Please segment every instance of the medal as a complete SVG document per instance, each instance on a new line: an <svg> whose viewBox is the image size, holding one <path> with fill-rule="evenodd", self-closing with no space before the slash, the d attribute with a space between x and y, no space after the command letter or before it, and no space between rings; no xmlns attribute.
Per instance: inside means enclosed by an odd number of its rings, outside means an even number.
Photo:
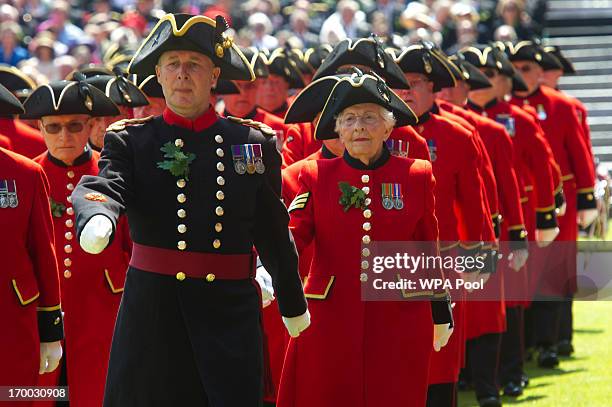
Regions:
<svg viewBox="0 0 612 407"><path fill-rule="evenodd" d="M392 155L404 158L408 158L409 145L408 141L388 139L386 142L387 147ZM405 143L405 148L403 147Z"/></svg>
<svg viewBox="0 0 612 407"><path fill-rule="evenodd" d="M255 167L255 171L259 174L263 174L265 170L265 166L263 162L262 155L261 144L254 144L253 146L252 144L254 155Z"/></svg>
<svg viewBox="0 0 612 407"><path fill-rule="evenodd" d="M0 208L5 209L3 208L8 208L9 204L8 203L8 192L7 181L5 180L0 180Z"/></svg>
<svg viewBox="0 0 612 407"><path fill-rule="evenodd" d="M538 104L537 107L537 112L539 120L543 120L542 121L547 119L547 114L542 104Z"/></svg>
<svg viewBox="0 0 612 407"><path fill-rule="evenodd" d="M397 183L398 184L393 184L393 200L394 206L396 210L400 210L404 208L404 203L402 199L403 198L401 190L401 184Z"/></svg>
<svg viewBox="0 0 612 407"><path fill-rule="evenodd" d="M515 122L514 118L504 114L501 114L496 116L496 121L504 126L511 137L514 137L515 133Z"/></svg>
<svg viewBox="0 0 612 407"><path fill-rule="evenodd" d="M393 201L391 197L392 193L392 184L387 183L383 183L381 184L382 192L382 205L384 209L389 210L393 209L394 205Z"/></svg>
<svg viewBox="0 0 612 407"><path fill-rule="evenodd" d="M14 208L18 207L18 200L17 193L16 184L14 180L10 180L12 181L7 182L8 192L8 203L9 207Z"/></svg>
<svg viewBox="0 0 612 407"><path fill-rule="evenodd" d="M232 153L234 164L234 168L236 172L240 175L244 175L247 171L247 167L245 161L244 145L232 145Z"/></svg>
<svg viewBox="0 0 612 407"><path fill-rule="evenodd" d="M427 140L428 149L429 149L430 158L431 162L435 162L437 158L437 148L435 142L436 141L432 139L428 139L430 140Z"/></svg>
<svg viewBox="0 0 612 407"><path fill-rule="evenodd" d="M246 169L247 173L251 175L255 173L256 169L255 168L253 148L253 145L249 144L245 145L246 149Z"/></svg>

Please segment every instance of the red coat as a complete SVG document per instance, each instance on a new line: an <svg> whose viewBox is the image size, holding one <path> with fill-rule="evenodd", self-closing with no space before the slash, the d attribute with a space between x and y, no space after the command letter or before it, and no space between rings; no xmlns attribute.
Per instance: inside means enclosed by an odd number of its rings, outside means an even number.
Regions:
<svg viewBox="0 0 612 407"><path fill-rule="evenodd" d="M314 138L314 126L310 123L289 124L282 150L283 164L284 168L298 161L299 161L320 150L323 142Z"/></svg>
<svg viewBox="0 0 612 407"><path fill-rule="evenodd" d="M427 371L432 348L432 317L430 301L362 301L360 276L354 270L360 270L362 258L362 236L367 235L374 241L434 241L438 238L433 191L434 187L431 165L425 161L391 157L375 169L360 169L345 158L307 162L300 175L299 200L291 212L290 228L299 251L310 244L314 244L314 256L304 291L308 299L312 325L296 339L290 340L283 370L277 407L341 406L364 407L391 406L425 406L427 390ZM345 212L339 203L340 193L338 185L341 180L355 186L369 188L371 218L365 218L362 210L353 208ZM383 209L380 194L382 182L401 183L406 206L400 211Z"/></svg>
<svg viewBox="0 0 612 407"><path fill-rule="evenodd" d="M65 323L67 366L71 405L77 406L100 406L102 402L109 354L114 325L131 253L131 246L125 217L119 221L113 242L100 255L92 255L83 251L76 240L75 219L70 200L72 191L83 175L95 175L98 171L97 163L100 155L96 152L79 157L74 166L66 166L59 161L50 157L48 153L39 156L35 159L42 166L50 180L51 198L54 202L64 205L66 209L55 213L53 218L55 230L56 251L58 255L63 309L65 313Z"/></svg>
<svg viewBox="0 0 612 407"><path fill-rule="evenodd" d="M0 384L7 385L34 386L38 381L40 342L58 341L63 338L58 273L54 245L53 225L49 205L49 186L46 176L38 164L10 151L0 148L0 180L8 181L11 191L16 188L18 203L16 208L0 208L0 221L3 231L0 235L0 255L4 262L0 270L0 302L6 329L0 337L0 356L2 363L0 370ZM44 329L39 331L39 317L41 322L40 327Z"/></svg>
<svg viewBox="0 0 612 407"><path fill-rule="evenodd" d="M0 133L10 139L10 144L13 151L29 158L33 158L44 152L47 148L41 133L21 121L17 119L3 118L0 117Z"/></svg>

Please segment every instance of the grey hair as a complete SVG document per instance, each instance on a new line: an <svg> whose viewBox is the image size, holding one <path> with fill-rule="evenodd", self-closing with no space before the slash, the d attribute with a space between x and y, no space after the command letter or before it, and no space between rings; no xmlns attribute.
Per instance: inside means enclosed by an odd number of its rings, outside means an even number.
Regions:
<svg viewBox="0 0 612 407"><path fill-rule="evenodd" d="M378 112L382 119L384 123L387 130L391 130L395 126L396 122L396 119L393 114L394 113L379 105L377 105L379 109ZM345 114L345 110L341 111L335 118L336 119L334 131L337 133L339 133L342 118Z"/></svg>

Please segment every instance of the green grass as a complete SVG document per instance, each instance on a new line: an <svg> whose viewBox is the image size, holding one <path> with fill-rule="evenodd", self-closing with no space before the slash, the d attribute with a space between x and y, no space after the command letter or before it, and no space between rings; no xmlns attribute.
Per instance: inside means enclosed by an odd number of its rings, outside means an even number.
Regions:
<svg viewBox="0 0 612 407"><path fill-rule="evenodd" d="M502 398L504 405L511 405L546 407L559 407L563 406L580 407L612 407L612 302L602 301L598 302L575 302L574 307L574 340L575 354L568 358L562 358L559 367L551 370L538 368L535 362L529 362L526 366L526 371L530 379L530 383L521 397L515 399L507 397ZM459 401L459 407L473 407L478 405L472 392L460 392Z"/></svg>

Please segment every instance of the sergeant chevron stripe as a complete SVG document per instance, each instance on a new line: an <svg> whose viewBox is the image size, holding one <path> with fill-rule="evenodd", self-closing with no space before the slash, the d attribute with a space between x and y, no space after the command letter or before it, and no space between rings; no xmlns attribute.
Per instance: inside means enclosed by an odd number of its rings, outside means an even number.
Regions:
<svg viewBox="0 0 612 407"><path fill-rule="evenodd" d="M295 197L288 209L288 213L298 209L303 209L306 205L308 201L310 194L310 192L306 192Z"/></svg>

